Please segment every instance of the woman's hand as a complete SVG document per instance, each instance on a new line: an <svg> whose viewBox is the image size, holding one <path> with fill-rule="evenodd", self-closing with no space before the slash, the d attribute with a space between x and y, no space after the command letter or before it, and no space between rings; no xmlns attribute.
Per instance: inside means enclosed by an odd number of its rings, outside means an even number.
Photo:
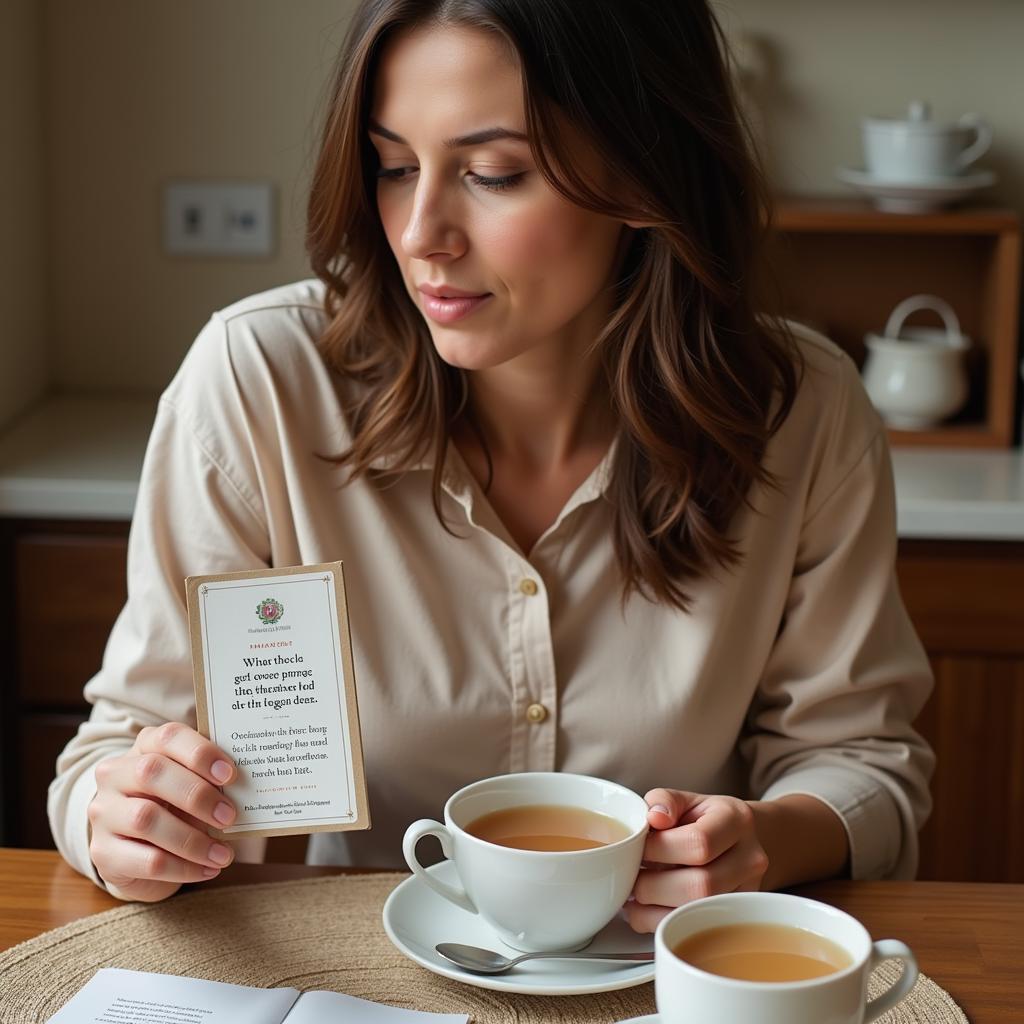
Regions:
<svg viewBox="0 0 1024 1024"><path fill-rule="evenodd" d="M768 858L755 829L755 816L750 804L738 798L716 795L710 796L674 790L654 789L644 796L650 807L648 818L650 828L644 849L644 862L625 910L628 922L636 932L652 932L670 910L691 900L719 893L758 890L768 868Z"/></svg>
<svg viewBox="0 0 1024 1024"><path fill-rule="evenodd" d="M725 892L776 888L837 876L848 870L850 849L845 825L839 815L820 798L798 792L767 801L746 801L729 796L697 794L675 790L655 789L646 794L650 830L645 844L644 863L625 911L630 925L638 932L651 932L670 910L693 899Z"/></svg>
<svg viewBox="0 0 1024 1024"><path fill-rule="evenodd" d="M142 729L129 753L101 761L95 768L97 791L87 810L91 827L90 856L98 872L115 894L127 899L155 901L170 895L183 883L211 879L234 858L233 849L212 839L204 830L207 825L222 827L234 821L237 811L216 787L233 780L236 768L221 750L194 730L177 722Z"/></svg>

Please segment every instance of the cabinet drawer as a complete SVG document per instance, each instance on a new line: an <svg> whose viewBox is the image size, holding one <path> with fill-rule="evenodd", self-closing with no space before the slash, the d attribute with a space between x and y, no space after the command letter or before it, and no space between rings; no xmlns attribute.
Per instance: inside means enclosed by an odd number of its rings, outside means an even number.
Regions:
<svg viewBox="0 0 1024 1024"><path fill-rule="evenodd" d="M86 716L43 714L24 716L20 722L17 744L17 775L9 789L12 806L8 824L8 845L49 849L54 847L46 814L47 792L55 773L55 760Z"/></svg>
<svg viewBox="0 0 1024 1024"><path fill-rule="evenodd" d="M1019 811L1024 802L1024 659L991 658L954 655L932 658L937 686L916 725L937 752L937 765L931 785L935 809L921 833L921 856L918 878L930 880L1024 883L1024 821Z"/></svg>
<svg viewBox="0 0 1024 1024"><path fill-rule="evenodd" d="M971 542L903 541L900 545L897 569L902 595L915 627L930 654L974 654L1018 657L1024 654L1024 544L1013 542Z"/></svg>
<svg viewBox="0 0 1024 1024"><path fill-rule="evenodd" d="M82 703L82 687L99 668L109 632L126 599L126 538L117 536L82 536L28 533L16 538L14 555L19 644L18 693L23 706L75 708Z"/></svg>

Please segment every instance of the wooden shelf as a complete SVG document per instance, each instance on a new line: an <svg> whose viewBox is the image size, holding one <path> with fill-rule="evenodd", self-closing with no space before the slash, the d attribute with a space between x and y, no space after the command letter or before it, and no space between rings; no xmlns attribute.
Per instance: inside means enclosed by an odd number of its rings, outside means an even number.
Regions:
<svg viewBox="0 0 1024 1024"><path fill-rule="evenodd" d="M1011 441L997 444L992 431L986 423L962 423L951 421L936 429L916 431L889 428L888 434L891 445L919 447L937 447L990 449L998 447L1010 447Z"/></svg>
<svg viewBox="0 0 1024 1024"><path fill-rule="evenodd" d="M957 447L1008 447L1013 443L1021 278L1021 219L1012 209L973 207L921 214L896 214L879 211L862 200L782 199L777 203L773 224L773 268L786 310L795 318L822 330L862 365L865 357L864 334L881 330L895 304L912 294L931 293L951 303L973 344L965 359L971 389L965 407L955 418L933 431L891 431L893 444Z"/></svg>
<svg viewBox="0 0 1024 1024"><path fill-rule="evenodd" d="M1019 219L1015 212L1007 209L988 207L965 207L919 214L901 214L881 211L859 199L809 199L783 198L776 202L774 221L776 228L785 231L820 232L845 232L883 234L992 234L1019 228Z"/></svg>

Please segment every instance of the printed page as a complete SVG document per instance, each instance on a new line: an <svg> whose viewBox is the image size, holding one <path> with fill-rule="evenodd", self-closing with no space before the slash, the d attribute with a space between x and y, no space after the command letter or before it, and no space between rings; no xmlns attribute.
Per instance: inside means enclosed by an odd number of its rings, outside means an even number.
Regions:
<svg viewBox="0 0 1024 1024"><path fill-rule="evenodd" d="M468 1024L468 1015L431 1013L404 1009L380 1004L344 994L317 991L304 993L294 1005L288 1015L286 1024L322 1024L329 1021L341 1024Z"/></svg>
<svg viewBox="0 0 1024 1024"><path fill-rule="evenodd" d="M212 835L277 835L370 827L341 562L328 564L194 577L187 582L199 730L232 756L239 770L238 779L223 790L240 812L234 824L222 830L210 829Z"/></svg>
<svg viewBox="0 0 1024 1024"><path fill-rule="evenodd" d="M294 988L261 989L168 975L103 967L47 1024L281 1024L299 994Z"/></svg>

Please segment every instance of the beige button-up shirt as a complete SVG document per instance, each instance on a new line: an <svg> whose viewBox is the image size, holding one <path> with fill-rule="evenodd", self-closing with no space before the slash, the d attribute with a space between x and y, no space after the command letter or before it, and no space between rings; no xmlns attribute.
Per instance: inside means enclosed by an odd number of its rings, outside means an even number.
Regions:
<svg viewBox="0 0 1024 1024"><path fill-rule="evenodd" d="M474 779L514 771L561 770L607 777L642 792L657 786L771 799L789 793L814 794L839 813L849 833L854 877L909 877L916 867L916 834L929 808L930 751L910 725L930 691L929 665L902 606L894 576L894 495L886 437L851 361L821 335L797 329L808 367L796 403L765 456L781 487L755 490L733 527L744 557L739 567L691 584L694 604L689 614L632 596L623 608L605 491L609 457L585 480L529 554L519 550L454 448L445 455L443 510L458 537L443 531L431 505L429 466L413 469L388 488L363 480L343 486L343 472L317 455L339 453L347 443L337 375L324 364L316 342L326 323L321 284L308 280L249 298L216 314L202 331L160 403L144 466L129 545L128 601L111 634L101 670L85 687L94 711L59 759L49 798L50 821L60 851L80 871L91 876L86 810L95 790L94 765L129 748L141 726L172 720L196 723L183 582L187 575L344 560L373 830L312 837L311 860L400 866L402 831L416 818L439 815L447 795Z"/></svg>

